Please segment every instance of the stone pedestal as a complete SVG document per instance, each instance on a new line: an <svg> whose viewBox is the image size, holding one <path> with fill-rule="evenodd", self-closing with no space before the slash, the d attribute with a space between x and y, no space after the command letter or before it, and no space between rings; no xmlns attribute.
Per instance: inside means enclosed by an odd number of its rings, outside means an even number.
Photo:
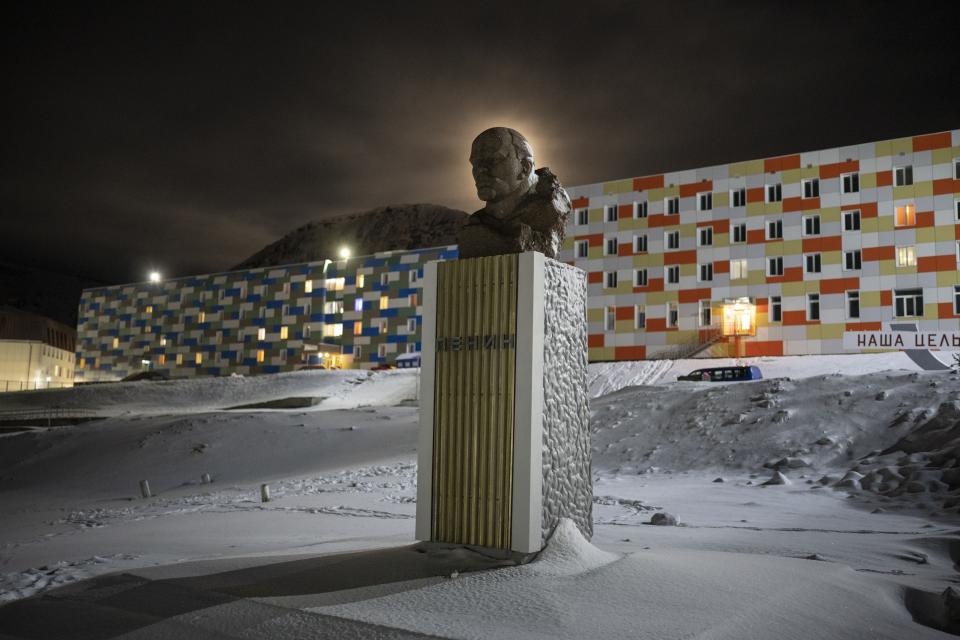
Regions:
<svg viewBox="0 0 960 640"><path fill-rule="evenodd" d="M424 274L421 389L416 536L419 540L486 547L522 553L539 552L561 517L572 519L589 540L592 533L592 493L586 371L586 279L583 271L533 252L427 264Z"/></svg>

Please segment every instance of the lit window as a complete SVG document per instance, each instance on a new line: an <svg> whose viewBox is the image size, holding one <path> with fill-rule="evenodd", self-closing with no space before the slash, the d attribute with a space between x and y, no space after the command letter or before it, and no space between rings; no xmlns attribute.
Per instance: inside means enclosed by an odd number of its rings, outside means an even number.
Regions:
<svg viewBox="0 0 960 640"><path fill-rule="evenodd" d="M343 331L343 323L332 323L328 324L323 324L323 337L338 337L342 335Z"/></svg>
<svg viewBox="0 0 960 640"><path fill-rule="evenodd" d="M914 246L897 247L897 267L907 267L916 265L916 258Z"/></svg>
<svg viewBox="0 0 960 640"><path fill-rule="evenodd" d="M803 216L803 236L809 236L820 235L821 232L820 215Z"/></svg>
<svg viewBox="0 0 960 640"><path fill-rule="evenodd" d="M264 341L266 338L266 332L265 328L259 328L257 332L257 337L258 341Z"/></svg>
<svg viewBox="0 0 960 640"><path fill-rule="evenodd" d="M705 211L712 210L712 192L705 192L697 194L698 211Z"/></svg>
<svg viewBox="0 0 960 640"><path fill-rule="evenodd" d="M671 284L675 284L679 283L680 277L680 269L678 265L668 266L666 271L667 275L667 282Z"/></svg>
<svg viewBox="0 0 960 640"><path fill-rule="evenodd" d="M802 181L803 197L806 199L819 197L819 179L806 179Z"/></svg>
<svg viewBox="0 0 960 640"><path fill-rule="evenodd" d="M770 298L770 322L782 322L782 304L780 296L775 296Z"/></svg>
<svg viewBox="0 0 960 640"><path fill-rule="evenodd" d="M202 352L199 352L195 354L195 364L200 366L203 362L203 356Z"/></svg>
<svg viewBox="0 0 960 640"><path fill-rule="evenodd" d="M768 268L767 275L772 277L781 276L783 275L783 259L780 255L776 257L770 257L768 260Z"/></svg>
<svg viewBox="0 0 960 640"><path fill-rule="evenodd" d="M265 359L265 351L261 349L258 349L256 353L256 360L258 364L263 363Z"/></svg>
<svg viewBox="0 0 960 640"><path fill-rule="evenodd" d="M413 307L417 306L418 302L418 297L416 293L415 293L408 295L408 306L412 306Z"/></svg>
<svg viewBox="0 0 960 640"><path fill-rule="evenodd" d="M922 289L910 289L908 290L894 290L894 296L895 316L900 317L922 317L924 310L923 293Z"/></svg>
<svg viewBox="0 0 960 640"><path fill-rule="evenodd" d="M313 284L312 280L305 280L304 285L304 289L305 293L312 293L313 289Z"/></svg>
<svg viewBox="0 0 960 640"><path fill-rule="evenodd" d="M634 218L648 218L648 204L646 201L634 203Z"/></svg>
<svg viewBox="0 0 960 640"><path fill-rule="evenodd" d="M605 241L605 250L604 255L609 256L617 255L618 251L618 240L615 238L607 238Z"/></svg>
<svg viewBox="0 0 960 640"><path fill-rule="evenodd" d="M385 344L382 344L378 345L378 357L381 358L386 358L387 354L387 345Z"/></svg>
<svg viewBox="0 0 960 640"><path fill-rule="evenodd" d="M679 198L677 197L665 198L665 210L668 215L674 215L679 213Z"/></svg>
<svg viewBox="0 0 960 640"><path fill-rule="evenodd" d="M165 354L159 354L158 357L158 364L161 366L165 365Z"/></svg>
<svg viewBox="0 0 960 640"><path fill-rule="evenodd" d="M713 264L711 263L699 264L699 281L703 282L712 281L713 279Z"/></svg>
<svg viewBox="0 0 960 640"><path fill-rule="evenodd" d="M913 175L912 166L897 167L894 171L894 176L895 186L908 186L913 184Z"/></svg>
<svg viewBox="0 0 960 640"><path fill-rule="evenodd" d="M615 311L615 307L611 306L605 307L604 322L604 327L606 331L611 331L615 330L616 315Z"/></svg>
<svg viewBox="0 0 960 640"><path fill-rule="evenodd" d="M769 221L767 225L767 239L782 239L783 235L782 220L776 220L774 221Z"/></svg>
<svg viewBox="0 0 960 640"><path fill-rule="evenodd" d="M740 188L738 189L734 189L730 191L730 199L732 207L744 207L746 203L746 195L745 188Z"/></svg>
<svg viewBox="0 0 960 640"><path fill-rule="evenodd" d="M616 288L618 284L617 271L610 271L605 273L605 284L606 288Z"/></svg>
<svg viewBox="0 0 960 640"><path fill-rule="evenodd" d="M860 296L859 291L846 291L847 311L847 315L848 319L860 319Z"/></svg>
<svg viewBox="0 0 960 640"><path fill-rule="evenodd" d="M855 193L860 191L859 180L859 173L850 173L848 174L843 174L841 177L842 193Z"/></svg>
<svg viewBox="0 0 960 640"><path fill-rule="evenodd" d="M807 321L818 321L820 318L820 297L818 293L807 294Z"/></svg>
<svg viewBox="0 0 960 640"><path fill-rule="evenodd" d="M145 313L150 314L154 313L153 312L153 306L151 305L149 305L145 307Z"/></svg>
<svg viewBox="0 0 960 640"><path fill-rule="evenodd" d="M389 308L389 300L388 296L381 296L379 300L379 309L384 310Z"/></svg>
<svg viewBox="0 0 960 640"><path fill-rule="evenodd" d="M843 215L844 225L844 231L857 231L861 229L861 214L859 210L845 211Z"/></svg>
<svg viewBox="0 0 960 640"><path fill-rule="evenodd" d="M119 347L119 339L118 337L114 337L112 343L114 349L120 348Z"/></svg>
<svg viewBox="0 0 960 640"><path fill-rule="evenodd" d="M645 305L635 305L634 320L634 329L645 329L646 320Z"/></svg>
<svg viewBox="0 0 960 640"><path fill-rule="evenodd" d="M711 300L701 300L699 303L699 314L698 312L700 326L706 327L712 325L712 315Z"/></svg>
<svg viewBox="0 0 960 640"><path fill-rule="evenodd" d="M646 269L636 269L634 273L635 273L634 282L634 286L639 287L646 287L648 284L648 274Z"/></svg>
<svg viewBox="0 0 960 640"><path fill-rule="evenodd" d="M844 253L844 268L847 270L860 270L862 267L862 255L861 250L852 250Z"/></svg>
<svg viewBox="0 0 960 640"><path fill-rule="evenodd" d="M177 355L176 353L175 361L176 365L182 365L183 363L183 355L182 353L178 353Z"/></svg>
<svg viewBox="0 0 960 640"><path fill-rule="evenodd" d="M821 253L816 253L814 254L809 254L805 255L805 269L807 274L817 273L821 272Z"/></svg>
<svg viewBox="0 0 960 640"><path fill-rule="evenodd" d="M616 222L618 218L616 205L610 205L605 208L606 214L606 222Z"/></svg>
<svg viewBox="0 0 960 640"><path fill-rule="evenodd" d="M363 288L365 279L364 274L358 274L356 280L356 287L359 288Z"/></svg>
<svg viewBox="0 0 960 640"><path fill-rule="evenodd" d="M377 318L375 320L379 334L383 335L387 333L388 329L388 318Z"/></svg>
<svg viewBox="0 0 960 640"><path fill-rule="evenodd" d="M85 358L80 358L79 363L79 367L81 370L86 368L85 367L86 363Z"/></svg>
<svg viewBox="0 0 960 640"><path fill-rule="evenodd" d="M734 259L730 261L730 280L737 280L746 279L748 276L748 268L747 270L748 263L747 259Z"/></svg>
<svg viewBox="0 0 960 640"><path fill-rule="evenodd" d="M283 325L280 329L280 339L283 340L287 340L288 338L288 327Z"/></svg>
<svg viewBox="0 0 960 640"><path fill-rule="evenodd" d="M700 227L698 235L698 242L699 246L713 246L713 229L711 225L706 227Z"/></svg>
<svg viewBox="0 0 960 640"><path fill-rule="evenodd" d="M673 249L678 249L680 244L680 238L679 231L672 231L664 233L664 242L668 250Z"/></svg>
<svg viewBox="0 0 960 640"><path fill-rule="evenodd" d="M353 334L356 335L361 335L362 333L362 322L360 321L355 321L353 324Z"/></svg>
<svg viewBox="0 0 960 640"><path fill-rule="evenodd" d="M587 225L589 220L588 210L584 208L577 210L577 225Z"/></svg>
<svg viewBox="0 0 960 640"><path fill-rule="evenodd" d="M587 258L589 251L589 241L585 240L579 240L575 242L575 257L580 258Z"/></svg>
<svg viewBox="0 0 960 640"><path fill-rule="evenodd" d="M747 238L747 228L745 223L741 223L732 226L732 243L742 243L746 242Z"/></svg>
<svg viewBox="0 0 960 640"><path fill-rule="evenodd" d="M895 207L895 222L896 226L912 226L916 224L916 214L914 205L910 204Z"/></svg>
<svg viewBox="0 0 960 640"><path fill-rule="evenodd" d="M146 325L144 328L144 333L152 333L152 328L150 325Z"/></svg>
<svg viewBox="0 0 960 640"><path fill-rule="evenodd" d="M354 311L359 312L363 311L363 305L364 301L363 299L358 297L354 301Z"/></svg>
<svg viewBox="0 0 960 640"><path fill-rule="evenodd" d="M634 236L634 253L646 253L648 250L647 236L645 234Z"/></svg>
<svg viewBox="0 0 960 640"><path fill-rule="evenodd" d="M766 185L766 202L769 203L778 202L782 201L782 187L780 183L776 184L772 184Z"/></svg>
<svg viewBox="0 0 960 640"><path fill-rule="evenodd" d="M668 302L666 306L667 308L667 326L671 328L676 328L678 325L679 316L678 309L678 304L675 302Z"/></svg>
<svg viewBox="0 0 960 640"><path fill-rule="evenodd" d="M340 291L344 288L345 278L341 277L337 278L330 278L325 280L325 289L329 291Z"/></svg>

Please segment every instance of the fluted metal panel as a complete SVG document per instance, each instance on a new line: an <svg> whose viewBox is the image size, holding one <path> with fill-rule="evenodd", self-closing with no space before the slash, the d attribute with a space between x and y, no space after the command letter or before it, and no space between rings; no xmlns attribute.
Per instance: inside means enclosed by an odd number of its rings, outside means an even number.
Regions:
<svg viewBox="0 0 960 640"><path fill-rule="evenodd" d="M478 258L438 264L433 445L432 539L437 541L509 549L511 542L512 478L513 462L517 287L518 260L516 255Z"/></svg>

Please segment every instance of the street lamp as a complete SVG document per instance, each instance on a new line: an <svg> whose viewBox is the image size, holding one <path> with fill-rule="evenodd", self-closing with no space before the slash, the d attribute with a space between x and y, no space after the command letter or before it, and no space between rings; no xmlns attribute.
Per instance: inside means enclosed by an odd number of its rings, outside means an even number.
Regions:
<svg viewBox="0 0 960 640"><path fill-rule="evenodd" d="M343 259L347 259L351 256L351 252L349 248L345 246L342 246L339 250L339 257Z"/></svg>
<svg viewBox="0 0 960 640"><path fill-rule="evenodd" d="M157 283L161 281L161 274L157 271L151 271L148 276L150 283Z"/></svg>

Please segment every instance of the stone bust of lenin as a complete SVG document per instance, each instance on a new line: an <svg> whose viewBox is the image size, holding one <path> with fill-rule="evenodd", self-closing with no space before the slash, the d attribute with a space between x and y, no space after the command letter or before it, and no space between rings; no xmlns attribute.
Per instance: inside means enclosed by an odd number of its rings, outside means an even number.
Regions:
<svg viewBox="0 0 960 640"><path fill-rule="evenodd" d="M571 208L571 201L556 176L545 167L535 171L532 146L520 133L510 128L496 127L484 131L473 141L470 158L478 197L487 203L485 207L471 215L458 234L459 258L469 258L537 251L550 258L556 259L565 234L565 224Z"/></svg>

